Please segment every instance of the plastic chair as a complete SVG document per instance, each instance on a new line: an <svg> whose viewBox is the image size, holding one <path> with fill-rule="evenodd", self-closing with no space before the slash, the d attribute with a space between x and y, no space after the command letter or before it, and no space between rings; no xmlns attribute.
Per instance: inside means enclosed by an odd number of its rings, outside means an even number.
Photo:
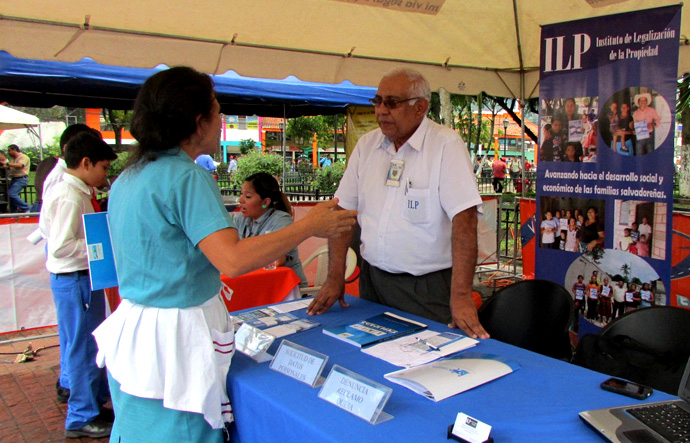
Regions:
<svg viewBox="0 0 690 443"><path fill-rule="evenodd" d="M690 355L690 310L676 307L664 306L658 306L651 308L643 308L632 311L616 319L600 331L600 336L605 337L624 335L634 339L639 343L660 353L679 354L685 356L685 361Z"/></svg>
<svg viewBox="0 0 690 443"><path fill-rule="evenodd" d="M573 300L567 290L557 283L545 280L524 280L503 288L486 301L478 312L480 322L494 339L554 358L570 360L572 353L568 329L573 317Z"/></svg>
<svg viewBox="0 0 690 443"><path fill-rule="evenodd" d="M637 309L618 318L601 330L598 335L588 334L580 340L573 360L575 364L613 376L627 379L672 394L677 393L686 363L690 357L690 310L667 306Z"/></svg>
<svg viewBox="0 0 690 443"><path fill-rule="evenodd" d="M315 295L320 290L328 275L328 244L318 249L307 258L303 263L303 268L306 268L313 260L317 259L317 272L313 284L305 288L300 288L300 291L303 296L308 296ZM348 248L346 258L345 280L348 280L354 272L357 266L357 257L355 252L352 248Z"/></svg>

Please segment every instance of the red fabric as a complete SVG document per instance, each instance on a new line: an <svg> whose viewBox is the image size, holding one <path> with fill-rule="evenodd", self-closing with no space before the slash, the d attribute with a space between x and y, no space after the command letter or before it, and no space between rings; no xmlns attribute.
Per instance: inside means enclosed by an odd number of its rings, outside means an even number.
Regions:
<svg viewBox="0 0 690 443"><path fill-rule="evenodd" d="M221 274L221 279L233 292L231 301L224 299L229 312L246 309L282 301L289 293L294 288L299 285L300 280L292 269L285 267L279 267L273 270L268 270L260 269L243 275L236 278L231 278L225 275Z"/></svg>
<svg viewBox="0 0 690 443"><path fill-rule="evenodd" d="M493 173L493 177L496 178L505 178L507 166L506 163L501 160L495 160L492 164Z"/></svg>
<svg viewBox="0 0 690 443"><path fill-rule="evenodd" d="M100 204L99 203L96 197L96 190L92 186L91 191L91 202L95 212L101 212Z"/></svg>
<svg viewBox="0 0 690 443"><path fill-rule="evenodd" d="M38 217L19 217L15 218L4 218L0 219L0 225L13 224L37 224L38 222Z"/></svg>
<svg viewBox="0 0 690 443"><path fill-rule="evenodd" d="M119 294L119 287L113 287L111 288L107 288L104 290L106 299L110 307L111 312L115 311L119 305L121 301Z"/></svg>

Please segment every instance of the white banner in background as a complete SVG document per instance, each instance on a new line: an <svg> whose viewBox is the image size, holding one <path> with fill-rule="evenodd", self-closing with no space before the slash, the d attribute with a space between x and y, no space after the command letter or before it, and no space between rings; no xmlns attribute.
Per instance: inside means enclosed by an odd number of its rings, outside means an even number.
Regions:
<svg viewBox="0 0 690 443"><path fill-rule="evenodd" d="M56 314L50 287L49 274L45 268L45 242L41 241L37 246L32 244L25 238L38 227L38 223L10 223L0 225L0 256L0 333L52 325L57 323Z"/></svg>

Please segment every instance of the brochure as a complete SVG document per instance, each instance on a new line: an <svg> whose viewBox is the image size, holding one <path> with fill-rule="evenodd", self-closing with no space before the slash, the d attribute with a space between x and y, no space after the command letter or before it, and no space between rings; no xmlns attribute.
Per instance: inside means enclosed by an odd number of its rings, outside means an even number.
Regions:
<svg viewBox="0 0 690 443"><path fill-rule="evenodd" d="M108 217L106 212L93 213L83 214L83 221L85 236L87 247L87 257L92 290L98 290L118 286L118 280L110 232Z"/></svg>
<svg viewBox="0 0 690 443"><path fill-rule="evenodd" d="M386 378L434 401L439 401L471 389L519 369L519 365L496 355L477 353L462 353L426 364L385 374Z"/></svg>
<svg viewBox="0 0 690 443"><path fill-rule="evenodd" d="M364 347L369 346L425 329L428 327L424 324L389 312L386 312L354 324L346 325L330 328L324 328L323 333L360 347Z"/></svg>
<svg viewBox="0 0 690 443"><path fill-rule="evenodd" d="M447 332L442 333L426 330L374 345L362 350L366 353L395 365L405 367L412 367L421 365L475 346L479 341L463 335Z"/></svg>
<svg viewBox="0 0 690 443"><path fill-rule="evenodd" d="M257 328L278 338L315 327L320 325L320 323L305 319L301 319L290 313L282 313L270 307L266 307L237 314L232 316L236 331L243 323L256 328Z"/></svg>

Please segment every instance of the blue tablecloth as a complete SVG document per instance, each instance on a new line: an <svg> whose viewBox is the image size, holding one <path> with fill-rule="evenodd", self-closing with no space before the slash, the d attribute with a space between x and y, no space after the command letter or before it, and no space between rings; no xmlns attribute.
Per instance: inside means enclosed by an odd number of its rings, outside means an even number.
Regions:
<svg viewBox="0 0 690 443"><path fill-rule="evenodd" d="M491 436L498 442L596 442L602 440L577 417L580 411L642 402L603 390L598 386L608 376L490 339L482 340L472 351L505 356L522 366L516 372L442 401L434 402L384 378L384 374L400 368L361 352L359 348L323 334L320 327L284 338L330 356L323 375L327 376L332 366L336 364L394 389L384 411L394 416L392 420L373 425L317 397L320 388L313 388L269 369L269 363L257 363L243 354L236 354L228 375L227 384L235 415L233 442L350 442L357 443L446 441L447 427L453 423L458 412L463 412L492 426ZM310 318L325 327L354 323L385 311L396 312L424 322L434 331L450 331L446 326L386 307L348 296L349 308L342 308L336 303L327 314ZM656 391L646 402L665 400L674 397ZM269 352L276 352L278 339ZM303 312L294 312L298 316L307 317Z"/></svg>

